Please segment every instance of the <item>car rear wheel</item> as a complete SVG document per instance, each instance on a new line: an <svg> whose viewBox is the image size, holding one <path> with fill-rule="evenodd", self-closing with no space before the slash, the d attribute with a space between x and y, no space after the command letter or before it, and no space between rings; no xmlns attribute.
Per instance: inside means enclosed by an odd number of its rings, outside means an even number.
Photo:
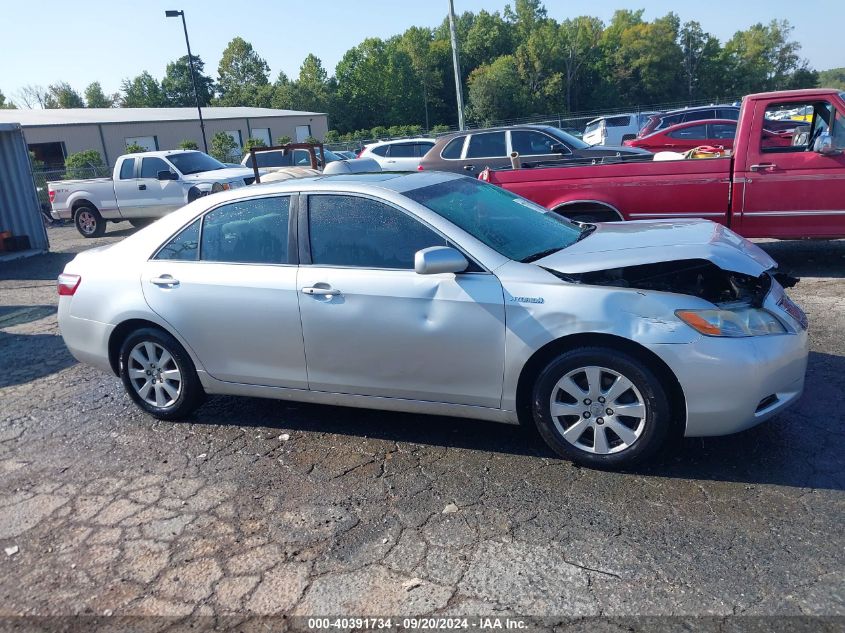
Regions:
<svg viewBox="0 0 845 633"><path fill-rule="evenodd" d="M654 373L638 359L616 350L600 347L593 347L567 352L554 359L539 376L534 387L532 402L534 420L539 432L548 445L561 456L586 466L608 468L632 466L649 458L664 445L670 427L671 412L667 393Z"/></svg>
<svg viewBox="0 0 845 633"><path fill-rule="evenodd" d="M127 393L140 408L157 418L169 420L182 418L188 415L202 403L205 394L189 355L174 337L164 331L153 328L142 328L129 335L123 343L120 355L120 375Z"/></svg>
<svg viewBox="0 0 845 633"><path fill-rule="evenodd" d="M74 222L76 227L80 234L87 238L101 237L105 233L106 227L106 222L96 208L87 206L78 207L74 215Z"/></svg>

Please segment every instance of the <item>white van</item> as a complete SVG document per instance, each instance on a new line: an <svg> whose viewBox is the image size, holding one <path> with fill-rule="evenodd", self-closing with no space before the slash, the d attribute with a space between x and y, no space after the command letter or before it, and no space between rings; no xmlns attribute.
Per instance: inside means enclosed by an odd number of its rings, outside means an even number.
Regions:
<svg viewBox="0 0 845 633"><path fill-rule="evenodd" d="M582 139L591 145L621 145L623 141L635 138L639 130L655 112L642 112L599 117L588 122Z"/></svg>

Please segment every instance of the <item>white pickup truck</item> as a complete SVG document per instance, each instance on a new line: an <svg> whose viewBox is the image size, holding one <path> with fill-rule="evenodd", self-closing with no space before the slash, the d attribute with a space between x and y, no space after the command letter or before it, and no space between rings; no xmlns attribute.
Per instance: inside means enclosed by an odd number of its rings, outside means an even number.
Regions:
<svg viewBox="0 0 845 633"><path fill-rule="evenodd" d="M253 170L248 168L229 167L202 152L182 150L170 150L122 155L116 162L112 178L55 181L48 183L48 192L52 210L51 215L56 219L73 219L78 231L86 238L103 236L108 221L117 222L127 220L135 226L143 225L207 194L252 184L255 178Z"/></svg>

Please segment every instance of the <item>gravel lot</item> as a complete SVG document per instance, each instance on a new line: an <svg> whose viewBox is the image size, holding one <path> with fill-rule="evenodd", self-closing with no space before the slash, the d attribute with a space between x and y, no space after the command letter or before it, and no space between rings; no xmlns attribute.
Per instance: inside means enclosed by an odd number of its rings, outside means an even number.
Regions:
<svg viewBox="0 0 845 633"><path fill-rule="evenodd" d="M72 227L50 228L52 253L0 265L0 548L0 612L0 616L90 614L224 615L239 614L419 615L424 614L501 615L760 614L845 616L845 562L843 530L845 473L845 242L765 242L768 252L804 280L790 293L810 313L812 349L806 393L797 407L769 423L732 437L684 441L673 454L641 472L625 474L590 471L556 459L533 435L520 429L491 423L229 397L211 397L190 422L166 423L144 416L125 395L118 379L76 363L64 348L56 323L55 277L76 252L127 236L120 224L100 240L84 241Z"/></svg>

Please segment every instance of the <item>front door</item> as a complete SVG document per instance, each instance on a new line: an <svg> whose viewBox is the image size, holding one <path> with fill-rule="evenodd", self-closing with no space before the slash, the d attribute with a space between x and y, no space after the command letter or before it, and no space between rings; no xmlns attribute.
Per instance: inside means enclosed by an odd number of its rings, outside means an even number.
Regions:
<svg viewBox="0 0 845 633"><path fill-rule="evenodd" d="M288 231L291 197L283 196L239 201L217 207L187 227L169 242L146 264L141 281L145 298L150 307L173 327L192 349L208 374L219 380L246 384L308 389L296 284L297 266L288 263Z"/></svg>
<svg viewBox="0 0 845 633"><path fill-rule="evenodd" d="M184 205L186 200L182 183L177 180L158 180L158 172L165 171L176 175L176 172L170 164L158 157L142 157L134 205L129 209L127 217L160 217Z"/></svg>
<svg viewBox="0 0 845 633"><path fill-rule="evenodd" d="M308 240L298 279L300 307L311 390L491 407L501 406L505 333L503 290L497 278L474 264L474 271L460 274L419 275L413 270L414 253L422 248L448 244L444 238L411 215L387 203L367 197L325 194L308 196L308 218L300 228L300 240Z"/></svg>
<svg viewBox="0 0 845 633"><path fill-rule="evenodd" d="M822 237L845 234L845 155L824 156L813 151L813 143L820 133L830 131L839 147L845 146L845 115L830 100L812 100L766 103L757 104L743 173L737 165L737 175L743 178L739 232L748 237L764 236L773 237ZM776 121L782 132L783 122L788 120L795 116L795 126L790 135L773 134L766 127L768 121Z"/></svg>

